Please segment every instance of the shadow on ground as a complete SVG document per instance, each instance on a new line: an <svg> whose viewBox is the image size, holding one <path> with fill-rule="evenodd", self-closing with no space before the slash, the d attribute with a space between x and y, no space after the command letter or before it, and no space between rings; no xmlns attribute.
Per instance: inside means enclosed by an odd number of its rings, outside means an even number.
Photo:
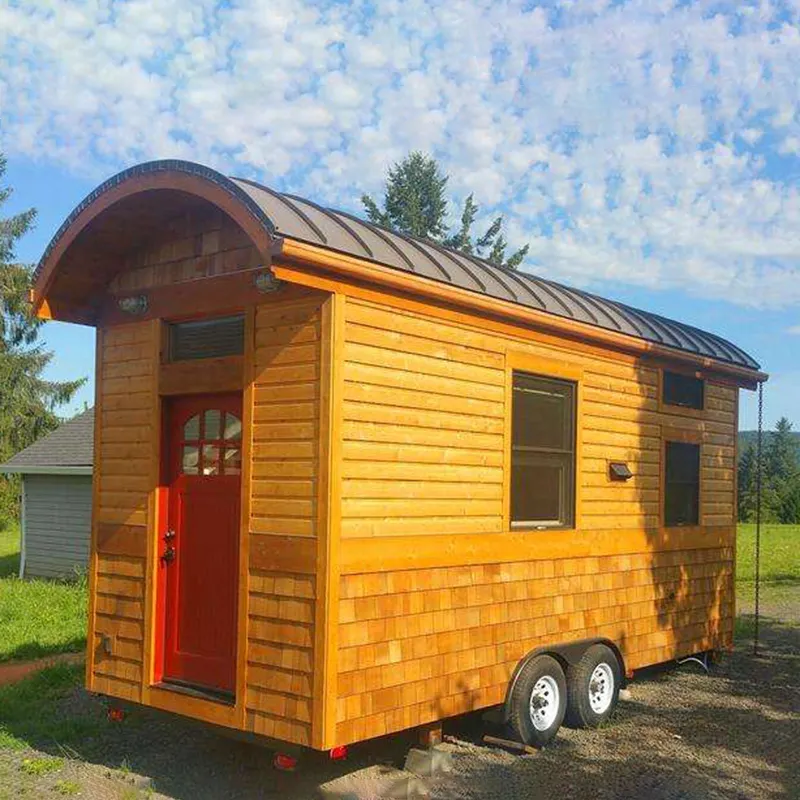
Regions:
<svg viewBox="0 0 800 800"><path fill-rule="evenodd" d="M797 757L797 743L800 739L800 628L766 619L762 623L764 658L754 659L746 642L707 677L694 667L647 671L632 684L633 701L621 704L616 717L600 731L562 731L552 747L534 756L516 757L480 744L485 728L478 713L454 720L449 728L459 741L451 746L456 772L427 782L433 798L451 798L683 798L800 797L800 761ZM320 754L308 754L295 774L279 773L272 768L272 751L230 739L196 724L145 710L134 712L123 723L108 723L102 705L76 687L56 704L64 725L39 730L35 748L48 754L64 755L64 740L71 743L66 752L108 770L124 769L152 779L157 795L186 800L213 798L315 798L318 785L371 765L401 764L414 736L407 735L388 737L352 747L347 762L334 764ZM0 730L30 741L32 732L22 719L6 719L0 706Z"/></svg>

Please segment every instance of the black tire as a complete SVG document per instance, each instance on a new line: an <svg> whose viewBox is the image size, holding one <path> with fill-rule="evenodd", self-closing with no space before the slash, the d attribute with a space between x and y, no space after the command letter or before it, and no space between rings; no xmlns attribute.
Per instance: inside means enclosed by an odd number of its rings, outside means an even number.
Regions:
<svg viewBox="0 0 800 800"><path fill-rule="evenodd" d="M555 737L564 719L567 705L567 684L563 669L557 660L547 655L538 655L524 664L514 684L510 705L510 723L515 733L522 742L537 748L543 747ZM532 704L537 704L537 712L532 711ZM538 715L534 721L533 713Z"/></svg>
<svg viewBox="0 0 800 800"><path fill-rule="evenodd" d="M617 705L622 676L618 659L612 650L606 645L596 644L587 649L578 663L569 667L567 671L568 699L566 715L566 722L570 727L585 728L597 728L611 717ZM609 692L608 681L614 681Z"/></svg>

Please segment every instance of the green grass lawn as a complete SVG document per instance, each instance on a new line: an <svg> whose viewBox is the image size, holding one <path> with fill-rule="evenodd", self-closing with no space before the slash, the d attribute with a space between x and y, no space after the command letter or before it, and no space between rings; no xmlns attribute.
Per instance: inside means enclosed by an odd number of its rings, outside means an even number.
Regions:
<svg viewBox="0 0 800 800"><path fill-rule="evenodd" d="M19 546L19 533L16 525L0 530L0 662L16 659L29 659L62 652L79 651L85 647L87 614L87 589L85 580L64 581L28 580L23 581L18 578Z"/></svg>
<svg viewBox="0 0 800 800"><path fill-rule="evenodd" d="M800 525L762 525L760 566L762 599L779 601L797 593L800 589ZM737 603L752 603L755 589L755 525L739 525L737 536L737 556L736 573Z"/></svg>
<svg viewBox="0 0 800 800"><path fill-rule="evenodd" d="M760 569L761 579L765 584L800 583L800 526L790 525L762 525ZM745 524L738 526L737 539L737 583L753 581L755 572L755 525Z"/></svg>

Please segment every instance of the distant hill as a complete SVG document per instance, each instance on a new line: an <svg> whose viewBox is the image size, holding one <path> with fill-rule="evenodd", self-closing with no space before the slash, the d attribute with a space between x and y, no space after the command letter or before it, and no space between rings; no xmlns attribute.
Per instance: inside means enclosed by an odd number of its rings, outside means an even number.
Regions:
<svg viewBox="0 0 800 800"><path fill-rule="evenodd" d="M746 431L739 431L738 436L738 455L740 458L751 442L755 448L757 438L757 430L748 430ZM762 442L762 447L767 448L773 432L764 430ZM800 431L792 431L791 433L798 445L800 450Z"/></svg>

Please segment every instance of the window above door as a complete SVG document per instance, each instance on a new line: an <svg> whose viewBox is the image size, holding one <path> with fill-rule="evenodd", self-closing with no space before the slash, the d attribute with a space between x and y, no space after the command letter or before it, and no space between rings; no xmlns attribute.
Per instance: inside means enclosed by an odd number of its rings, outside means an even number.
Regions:
<svg viewBox="0 0 800 800"><path fill-rule="evenodd" d="M171 323L168 325L169 337L168 357L170 362L240 355L244 352L244 314L230 316Z"/></svg>

